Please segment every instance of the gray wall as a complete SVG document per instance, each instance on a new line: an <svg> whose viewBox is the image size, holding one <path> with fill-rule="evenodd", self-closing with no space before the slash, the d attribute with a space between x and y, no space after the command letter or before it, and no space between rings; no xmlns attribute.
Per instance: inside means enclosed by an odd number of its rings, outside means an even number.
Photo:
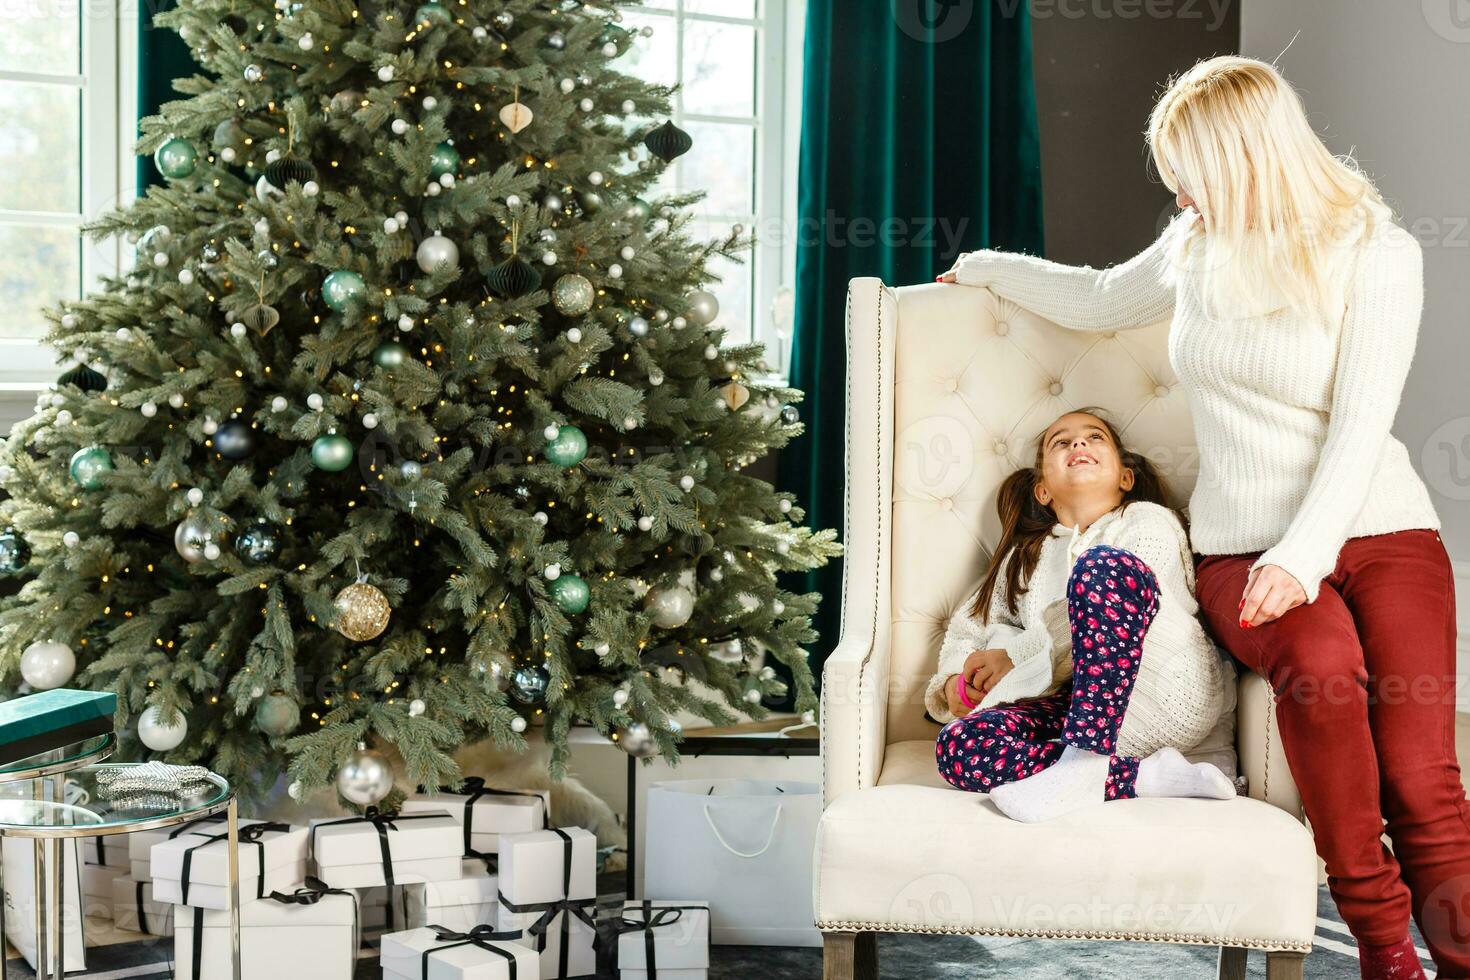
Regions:
<svg viewBox="0 0 1470 980"><path fill-rule="evenodd" d="M1171 75L1182 72L1202 58L1238 51L1239 7L1233 0L1190 0L1186 2L1031 0L1035 81L1040 121L1047 258L1070 264L1089 263L1100 267L1134 255L1157 237L1161 218L1173 212L1172 196L1152 172L1143 138L1150 110Z"/></svg>
<svg viewBox="0 0 1470 980"><path fill-rule="evenodd" d="M1461 0L1385 3L1380 0L1245 0L1242 15L1242 53L1275 62L1301 92L1316 127L1334 153L1352 152L1424 247L1426 299L1417 353L1394 427L1431 489L1451 556L1470 563L1470 345L1470 144L1470 123L1465 100L1470 88L1470 19L1452 17Z"/></svg>

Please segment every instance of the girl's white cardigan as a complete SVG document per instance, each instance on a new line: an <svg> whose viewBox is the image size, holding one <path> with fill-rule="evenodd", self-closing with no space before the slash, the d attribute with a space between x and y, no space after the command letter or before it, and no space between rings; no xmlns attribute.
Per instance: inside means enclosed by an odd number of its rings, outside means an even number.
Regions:
<svg viewBox="0 0 1470 980"><path fill-rule="evenodd" d="M977 710L1055 692L1072 677L1071 640L1066 604L1066 583L1076 559L1089 548L1103 543L1136 554L1153 570L1159 585L1159 610L1146 635L1136 683L1119 736L1118 755L1146 756L1166 745L1185 750L1198 746L1234 706L1235 670L1204 632L1194 594L1194 566L1187 536L1177 517L1169 509L1147 502L1135 502L1105 514L1084 531L1058 523L1045 543L1027 591L1019 598L1015 616L1006 610L1004 574L999 578L986 624L969 614L978 592L978 585L950 618L939 656L938 671L927 687L925 700L929 713L942 723L952 719L943 688L946 678L960 671L971 651L1003 647L1015 665L979 703Z"/></svg>

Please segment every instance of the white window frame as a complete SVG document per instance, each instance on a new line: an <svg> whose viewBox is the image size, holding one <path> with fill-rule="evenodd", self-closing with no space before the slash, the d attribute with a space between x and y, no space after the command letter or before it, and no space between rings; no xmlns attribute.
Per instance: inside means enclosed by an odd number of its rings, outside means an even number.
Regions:
<svg viewBox="0 0 1470 980"><path fill-rule="evenodd" d="M0 70L0 86L8 82L37 83L77 89L81 105L81 186L77 212L37 212L0 209L0 224L75 228L115 206L129 202L135 195L132 147L137 101L136 65L137 7L110 0L104 4L88 2L52 7L57 16L69 12L80 18L80 72L71 74ZM60 372L55 351L38 339L0 337L0 419L6 426L27 415L36 393L49 387ZM115 275L122 266L122 242L81 243L81 293L87 293L102 275Z"/></svg>
<svg viewBox="0 0 1470 980"><path fill-rule="evenodd" d="M688 22L756 27L755 112L750 116L711 115L685 112L682 89L675 93L673 104L675 123L747 124L754 129L756 150L753 196L755 215L707 213L704 217L714 223L742 223L757 237L754 249L745 259L752 273L751 324L733 325L727 337L734 342L759 341L766 345L770 381L781 381L788 374L790 343L778 335L770 313L779 290L794 286L797 185L801 121L805 0L758 0L755 18L686 11L685 0L669 0L670 8L640 7L637 13L660 29L665 21L676 36L676 82L684 78L683 25Z"/></svg>

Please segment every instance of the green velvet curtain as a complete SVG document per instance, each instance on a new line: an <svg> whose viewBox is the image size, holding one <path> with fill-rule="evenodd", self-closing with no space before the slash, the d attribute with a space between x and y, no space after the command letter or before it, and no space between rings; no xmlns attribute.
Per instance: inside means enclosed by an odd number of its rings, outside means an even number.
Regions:
<svg viewBox="0 0 1470 980"><path fill-rule="evenodd" d="M807 393L801 411L808 431L780 454L780 484L795 493L811 527L843 527L844 498L845 293L850 277L877 276L893 286L927 282L949 267L956 252L988 247L1043 253L1040 158L1027 4L998 0L809 0L800 173L796 285L797 311L791 365L792 384ZM788 583L791 588L823 595L816 625L822 637L810 654L815 671L839 639L841 574L840 561Z"/></svg>
<svg viewBox="0 0 1470 980"><path fill-rule="evenodd" d="M175 78L191 75L198 70L187 45L173 30L153 27L152 16L177 6L175 0L142 0L139 6L138 39L138 117L156 114L163 103L178 97L171 86ZM140 156L136 162L137 191L140 195L151 184L161 183L162 179L150 158Z"/></svg>

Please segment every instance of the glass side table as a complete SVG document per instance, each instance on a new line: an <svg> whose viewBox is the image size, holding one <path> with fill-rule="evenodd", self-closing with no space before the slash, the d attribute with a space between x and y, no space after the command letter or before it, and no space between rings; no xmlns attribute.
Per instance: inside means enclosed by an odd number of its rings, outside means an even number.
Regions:
<svg viewBox="0 0 1470 980"><path fill-rule="evenodd" d="M63 761L41 762L21 771L29 775L8 776L0 770L0 791L0 838L11 837L33 841L36 905L36 949L37 977L45 977L47 962L53 963L53 980L65 980L65 932L62 927L65 877L63 840L163 829L225 812L228 844L229 904L233 978L241 980L241 961L239 913L238 811L233 791L225 779L211 773L206 783L189 793L159 806L137 807L118 806L99 792L98 774L137 765L87 762L76 766L74 761L88 755L85 742L75 750L58 750L74 763L71 768L57 768ZM67 782L77 803L67 803ZM0 958L0 980L6 976L4 961ZM50 889L43 887L49 876Z"/></svg>

